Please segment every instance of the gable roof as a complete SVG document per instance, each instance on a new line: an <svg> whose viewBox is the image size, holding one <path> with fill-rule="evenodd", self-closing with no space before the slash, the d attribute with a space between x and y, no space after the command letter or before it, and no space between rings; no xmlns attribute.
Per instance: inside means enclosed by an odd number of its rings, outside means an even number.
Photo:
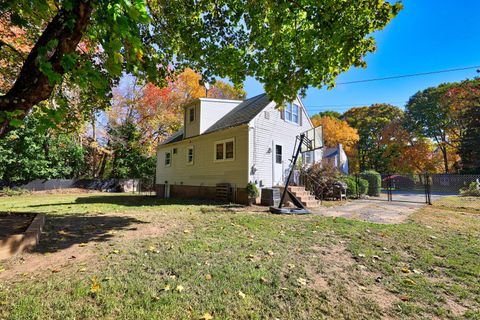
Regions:
<svg viewBox="0 0 480 320"><path fill-rule="evenodd" d="M216 122L201 134L201 135L237 126L248 123L258 115L271 101L265 93L264 93L243 101L237 106ZM181 129L168 138L162 143L163 145L183 140L184 134L183 126Z"/></svg>
<svg viewBox="0 0 480 320"><path fill-rule="evenodd" d="M244 124L249 122L265 108L271 101L265 93L253 97L245 100L220 119L207 129L204 133L209 133L220 130Z"/></svg>

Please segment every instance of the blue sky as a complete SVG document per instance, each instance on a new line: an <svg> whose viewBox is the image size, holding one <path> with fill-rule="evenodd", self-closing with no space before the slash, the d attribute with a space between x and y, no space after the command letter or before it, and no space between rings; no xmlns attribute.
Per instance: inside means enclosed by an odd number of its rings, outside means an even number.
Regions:
<svg viewBox="0 0 480 320"><path fill-rule="evenodd" d="M396 18L384 29L374 34L377 44L377 51L366 57L367 69L351 69L337 78L337 82L353 81L367 79L480 65L480 0L403 0L404 8ZM355 84L339 85L332 90L312 88L308 90L303 102L311 115L324 110L333 110L342 112L353 106L366 105L385 102L402 107L411 95L422 89L442 83L462 80L480 75L474 70L470 70L408 78ZM262 85L250 78L244 83L248 98L264 91Z"/></svg>

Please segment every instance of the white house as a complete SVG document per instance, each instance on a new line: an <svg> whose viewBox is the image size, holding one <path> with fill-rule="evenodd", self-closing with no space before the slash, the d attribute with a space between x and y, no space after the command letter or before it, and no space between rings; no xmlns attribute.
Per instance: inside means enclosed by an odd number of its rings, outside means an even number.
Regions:
<svg viewBox="0 0 480 320"><path fill-rule="evenodd" d="M265 93L243 101L203 98L196 100L185 108L183 128L174 134L158 146L157 155L156 186L157 196L166 197L212 199L216 197L218 188L228 186L230 200L239 203L247 202L246 186L248 182L255 182L260 189L283 185L294 149L297 135L313 127L313 126L299 97L282 110L276 109L276 103L270 100ZM321 150L302 154L304 163L309 163L322 160Z"/></svg>

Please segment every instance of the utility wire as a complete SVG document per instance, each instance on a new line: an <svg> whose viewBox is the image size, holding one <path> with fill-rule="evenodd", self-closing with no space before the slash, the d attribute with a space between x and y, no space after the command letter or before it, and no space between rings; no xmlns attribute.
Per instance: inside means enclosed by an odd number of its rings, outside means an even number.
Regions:
<svg viewBox="0 0 480 320"><path fill-rule="evenodd" d="M375 104L383 103L388 104L394 104L392 105L399 104L404 104L408 101L379 101L381 102L376 101L378 102L364 103L353 103L349 104L333 105L306 105L305 107L308 109L328 108L333 109L337 109L337 108L341 109L345 107L352 107L365 106L369 106Z"/></svg>
<svg viewBox="0 0 480 320"><path fill-rule="evenodd" d="M335 84L340 85L359 83L378 81L388 80L402 78L421 76L435 74L445 73L459 71L467 70L472 69L476 69L480 68L480 66L472 66L468 67L450 69L447 69L435 71L418 73L401 75L395 76L390 76L386 77L369 79L352 81L343 82L339 82Z"/></svg>

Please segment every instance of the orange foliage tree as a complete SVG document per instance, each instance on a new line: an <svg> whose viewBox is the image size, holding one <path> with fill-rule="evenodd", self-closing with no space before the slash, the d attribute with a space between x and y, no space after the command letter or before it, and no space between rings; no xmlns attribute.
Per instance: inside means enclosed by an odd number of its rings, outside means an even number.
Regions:
<svg viewBox="0 0 480 320"><path fill-rule="evenodd" d="M354 169L358 166L356 146L359 140L357 129L353 128L345 121L329 116L317 117L315 114L311 119L313 124L315 127L321 125L323 128L323 137L325 146L330 148L342 144L346 153L349 158L349 164L352 169Z"/></svg>

